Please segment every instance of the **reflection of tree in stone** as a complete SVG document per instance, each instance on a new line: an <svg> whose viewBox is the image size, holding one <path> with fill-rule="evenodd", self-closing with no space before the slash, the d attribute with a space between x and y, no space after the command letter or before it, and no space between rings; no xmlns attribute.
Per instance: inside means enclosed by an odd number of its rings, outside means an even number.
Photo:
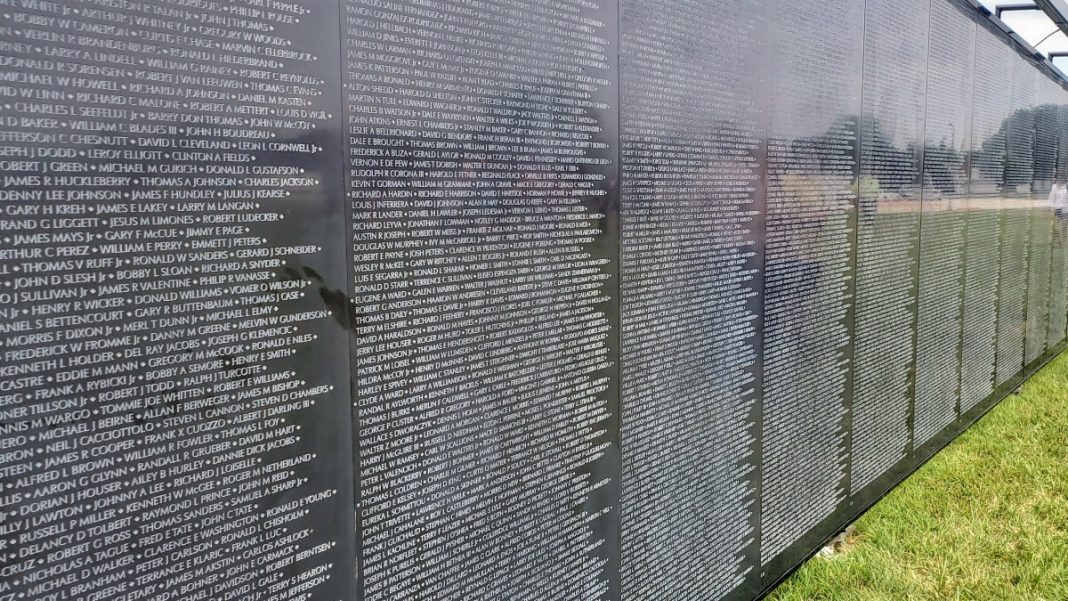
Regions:
<svg viewBox="0 0 1068 601"><path fill-rule="evenodd" d="M938 145L928 144L924 146L924 153L925 159L923 176L925 189L933 191L940 195L949 196L959 195L963 193L963 187L965 182L957 176L965 171L965 163L966 157L964 153L951 146L947 146L944 139Z"/></svg>
<svg viewBox="0 0 1068 601"><path fill-rule="evenodd" d="M1034 118L1035 131L1034 144L1033 177L1033 192L1048 191L1057 175L1057 170L1060 152L1060 144L1059 123L1061 106L1047 104L1036 108Z"/></svg>
<svg viewBox="0 0 1068 601"><path fill-rule="evenodd" d="M1058 120L1058 125L1057 130L1059 134L1057 138L1057 145L1058 151L1057 156L1055 178L1063 181L1068 179L1068 105L1058 105L1056 112Z"/></svg>
<svg viewBox="0 0 1068 601"><path fill-rule="evenodd" d="M901 173L916 171L916 149L911 144L898 149L877 118L863 119L864 127L870 129L865 132L864 141L869 145L868 152L879 159L867 161L862 165L864 176L861 180L862 194L867 191L873 194L909 195L912 187L900 177ZM833 123L824 134L817 136L795 140L792 145L793 150L818 149L820 153L815 173L840 173L842 156L857 156L861 137L857 125L861 120L856 116L844 116ZM851 131L847 142L843 140L842 131Z"/></svg>
<svg viewBox="0 0 1068 601"><path fill-rule="evenodd" d="M808 154L816 151L818 159L817 163L819 172L837 172L841 170L841 157L846 156L856 156L859 137L857 130L859 119L855 116L843 116L838 119L828 128L826 132L817 136L796 139L791 144L791 150ZM849 134L843 137L843 132Z"/></svg>
<svg viewBox="0 0 1068 601"><path fill-rule="evenodd" d="M1064 167L1060 149L1065 146L1064 136L1054 134L1059 128L1047 125L1061 123L1067 116L1065 106L1043 105L1038 107L1020 110L1004 120L996 133L980 143L969 155L974 169L979 169L983 175L997 181L999 190L1014 190L1019 186L1051 181L1059 173L1064 176ZM1027 133L1030 138L1027 144L1033 152L1023 155L1006 150L1006 142L1013 131Z"/></svg>
<svg viewBox="0 0 1068 601"><path fill-rule="evenodd" d="M1048 189L1048 182L1068 176L1068 147L1068 134L1059 124L1068 122L1068 107L1049 104L1018 111L1003 121L997 132L984 140L973 151L958 150L956 140L946 140L925 144L923 151L925 157L923 177L925 188L946 195L964 195L966 182L956 174L964 172L967 160L985 176L997 180L999 190L1012 190L1022 185L1032 186L1036 190ZM878 154L880 160L864 165L865 177L875 181L860 183L880 194L904 194L909 192L905 183L894 175L915 169L916 148L911 144L897 148L878 119L866 120L865 126L870 128L865 139ZM842 143L839 132L845 127L853 127L858 119L854 116L841 118L822 135L795 140L794 148L831 148ZM1030 139L1027 144L1033 152L1026 154L1006 152L1006 142L1010 131L1025 132ZM842 155L837 152L819 158L817 173L834 171L833 159ZM859 140L855 137L848 152L855 153Z"/></svg>

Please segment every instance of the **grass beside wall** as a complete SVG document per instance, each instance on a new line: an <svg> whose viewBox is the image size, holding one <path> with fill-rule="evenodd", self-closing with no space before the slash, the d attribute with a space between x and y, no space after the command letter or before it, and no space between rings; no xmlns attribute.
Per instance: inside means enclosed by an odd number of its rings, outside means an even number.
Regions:
<svg viewBox="0 0 1068 601"><path fill-rule="evenodd" d="M1064 354L1049 365L873 508L856 525L856 531L837 555L813 558L768 598L773 601L1068 601L1068 354Z"/></svg>

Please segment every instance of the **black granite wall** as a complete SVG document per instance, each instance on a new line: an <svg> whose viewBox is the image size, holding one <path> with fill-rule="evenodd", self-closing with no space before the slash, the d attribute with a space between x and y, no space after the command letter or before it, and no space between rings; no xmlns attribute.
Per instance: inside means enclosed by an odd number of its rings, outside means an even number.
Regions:
<svg viewBox="0 0 1068 601"><path fill-rule="evenodd" d="M749 0L727 3L668 0L188 0L0 0L0 600L625 600L757 598L1064 347L1068 325L1068 222L1053 209L1068 200L1068 84L974 5L959 0Z"/></svg>

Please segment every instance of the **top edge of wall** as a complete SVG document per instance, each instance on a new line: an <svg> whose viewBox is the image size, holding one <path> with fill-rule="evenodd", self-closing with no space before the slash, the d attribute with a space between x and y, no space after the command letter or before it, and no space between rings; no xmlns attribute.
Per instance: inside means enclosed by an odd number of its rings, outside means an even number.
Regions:
<svg viewBox="0 0 1068 601"><path fill-rule="evenodd" d="M977 0L956 0L959 2L976 10L980 18L984 18L1008 36L1017 52L1035 63L1039 70L1068 90L1068 75L1059 68L1055 66L1051 59L1042 54L1014 30ZM1050 11L1055 5L1048 0L1035 0L1036 6L1042 10L1046 15L1068 35L1068 21L1064 24L1060 23ZM1052 7L1047 10L1047 6Z"/></svg>

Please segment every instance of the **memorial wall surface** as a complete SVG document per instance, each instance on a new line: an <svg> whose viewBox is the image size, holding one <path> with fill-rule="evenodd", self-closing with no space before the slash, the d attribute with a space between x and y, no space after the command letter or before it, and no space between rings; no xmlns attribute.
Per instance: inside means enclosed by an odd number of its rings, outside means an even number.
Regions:
<svg viewBox="0 0 1068 601"><path fill-rule="evenodd" d="M850 359L856 195L856 180L859 172L857 127L860 102L864 12L862 3L811 2L803 4L782 0L770 4L773 59L769 63L767 199L765 236L764 297L762 417L761 564L766 564L786 551L800 538L826 520L848 497Z"/></svg>
<svg viewBox="0 0 1068 601"><path fill-rule="evenodd" d="M924 444L954 421L963 391L961 379L965 312L966 249L969 220L968 203L968 155L972 138L975 85L975 12L963 6L948 2L934 2L931 6L931 22L939 34L930 37L924 130L921 227L918 281L915 372L911 443L914 447ZM975 238L975 249L980 250L980 240Z"/></svg>
<svg viewBox="0 0 1068 601"><path fill-rule="evenodd" d="M993 23L979 17L975 41L973 115L968 154L970 172L967 189L966 246L964 254L965 267L960 408L962 412L973 409L994 393L998 306L998 291L1002 242L1001 233L1000 191L1005 171L1006 131L1010 113L1009 87L1003 77L1011 71L1012 60L1016 57L1008 37Z"/></svg>
<svg viewBox="0 0 1068 601"><path fill-rule="evenodd" d="M475 10L465 1L438 1L427 7L373 0L343 2L346 164L353 282L353 417L355 421L362 599L411 599L606 599L618 596L619 447L618 384L618 97L615 6L570 0L539 3L511 0L484 3Z"/></svg>
<svg viewBox="0 0 1068 601"><path fill-rule="evenodd" d="M623 596L635 599L680 598L713 599L737 590L754 594L760 589L757 570L758 430L762 204L765 154L760 79L763 56L759 49L766 24L762 7L733 3L682 3L659 0L622 2L621 95L623 372L623 489L622 556Z"/></svg>
<svg viewBox="0 0 1068 601"><path fill-rule="evenodd" d="M851 492L857 494L907 456L911 446L912 392L915 385L916 362L931 359L916 352L921 196L934 197L930 190L923 190L923 173L934 172L934 154L929 165L924 163L927 92L928 31L932 8L930 0L867 0L865 11L864 81L860 140L861 144L856 261L856 315L854 329L854 370L852 418ZM928 247L926 257L945 260L955 254ZM952 315L928 317L929 321L944 325L952 325ZM925 361L924 368L929 369L938 363ZM939 326L928 322L929 334Z"/></svg>
<svg viewBox="0 0 1068 601"><path fill-rule="evenodd" d="M1068 203L1068 83L973 4L956 0L748 0L726 3L667 0L235 0L223 3L164 0L0 1L0 600L564 600L756 599L1064 347L1068 328L1068 228L1053 201Z"/></svg>
<svg viewBox="0 0 1068 601"><path fill-rule="evenodd" d="M190 599L291 598L300 591L321 599L349 596L355 551L346 333L337 324L331 286L345 288L346 263L341 255L341 140L335 129L341 105L336 42L315 32L335 26L337 15L282 2L262 9L254 3L193 10L164 3L27 2L3 7L0 147L2 258L2 402L0 599Z"/></svg>
<svg viewBox="0 0 1068 601"><path fill-rule="evenodd" d="M1028 60L1014 55L1011 61L1009 88L1009 118L1004 124L1006 135L1006 148L1001 190L1001 237L1002 241L999 283L997 328L996 375L995 385L1000 387L1008 386L1018 375L1024 364L1025 328L1026 323L1029 276L1031 213L1028 201L1034 172L1035 146L1035 90L1038 74Z"/></svg>

